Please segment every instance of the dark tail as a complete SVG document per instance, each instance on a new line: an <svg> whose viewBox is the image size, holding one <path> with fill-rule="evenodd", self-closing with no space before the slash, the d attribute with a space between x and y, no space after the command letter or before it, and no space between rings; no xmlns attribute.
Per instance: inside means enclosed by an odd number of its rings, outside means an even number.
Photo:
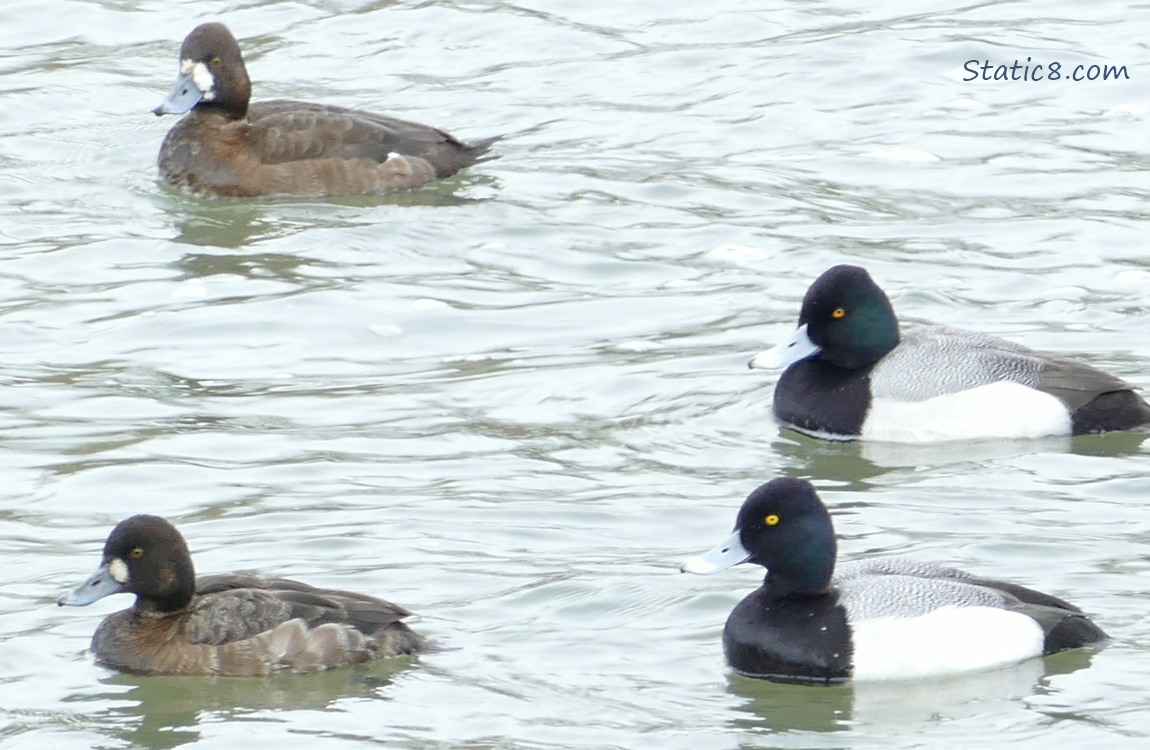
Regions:
<svg viewBox="0 0 1150 750"><path fill-rule="evenodd" d="M1062 651L1104 642L1110 638L1085 615L1075 614L1063 618L1052 628L1046 634L1044 645L1044 653L1048 655Z"/></svg>
<svg viewBox="0 0 1150 750"><path fill-rule="evenodd" d="M469 164L474 164L499 158L499 155L487 154L492 145L505 137L501 134L464 143L465 152L471 157Z"/></svg>

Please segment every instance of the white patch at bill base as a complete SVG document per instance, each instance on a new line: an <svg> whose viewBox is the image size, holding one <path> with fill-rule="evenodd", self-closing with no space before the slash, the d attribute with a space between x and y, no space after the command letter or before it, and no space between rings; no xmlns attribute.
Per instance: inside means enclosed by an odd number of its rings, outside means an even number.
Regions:
<svg viewBox="0 0 1150 750"><path fill-rule="evenodd" d="M127 565L122 559L117 557L112 559L108 566L109 575L118 583L123 584L127 583L129 579L129 573Z"/></svg>
<svg viewBox="0 0 1150 750"><path fill-rule="evenodd" d="M192 80L196 87L202 92L204 100L209 101L213 100L216 95L214 87L214 77L203 62L196 62L192 67Z"/></svg>
<svg viewBox="0 0 1150 750"><path fill-rule="evenodd" d="M946 606L914 618L878 618L850 623L854 650L852 678L857 681L874 681L908 679L991 670L1039 656L1043 653L1044 634L1038 623L1026 615L999 608Z"/></svg>

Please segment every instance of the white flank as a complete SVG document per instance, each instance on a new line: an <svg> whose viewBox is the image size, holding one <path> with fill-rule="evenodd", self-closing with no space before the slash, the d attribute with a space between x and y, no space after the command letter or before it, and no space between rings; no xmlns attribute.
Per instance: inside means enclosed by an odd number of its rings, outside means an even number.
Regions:
<svg viewBox="0 0 1150 750"><path fill-rule="evenodd" d="M128 582L129 578L129 573L128 568L124 561L120 558L113 558L108 565L108 570L110 575L117 583L124 584Z"/></svg>
<svg viewBox="0 0 1150 750"><path fill-rule="evenodd" d="M1052 395L1013 382L998 382L917 402L875 398L863 426L862 437L868 440L908 443L987 439L1028 439L1071 434L1071 418L1065 405Z"/></svg>
<svg viewBox="0 0 1150 750"><path fill-rule="evenodd" d="M1044 637L1041 627L1028 616L999 608L947 606L915 618L880 618L850 623L854 644L853 679L857 681L873 681L907 679L989 670L1016 663L1042 654Z"/></svg>
<svg viewBox="0 0 1150 750"><path fill-rule="evenodd" d="M192 79L195 85L203 94L203 99L209 101L213 100L216 95L214 88L214 78L204 63L200 62L196 62L192 68Z"/></svg>

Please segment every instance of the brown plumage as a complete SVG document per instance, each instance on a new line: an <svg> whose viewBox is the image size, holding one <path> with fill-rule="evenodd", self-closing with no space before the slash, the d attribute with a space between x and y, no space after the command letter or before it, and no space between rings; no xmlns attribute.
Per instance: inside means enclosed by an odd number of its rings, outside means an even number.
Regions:
<svg viewBox="0 0 1150 750"><path fill-rule="evenodd" d="M250 105L251 85L237 40L222 23L206 23L195 28L183 42L180 55L180 73L171 96L153 111L158 115L188 113L169 131L161 147L158 163L161 176L169 183L197 194L228 197L289 195L316 196L371 194L416 188L432 180L447 177L472 164L495 157L485 155L500 135L466 143L434 127L364 111L288 100L274 100Z"/></svg>
<svg viewBox="0 0 1150 750"><path fill-rule="evenodd" d="M427 643L401 621L412 613L388 601L355 592L318 588L296 581L238 572L196 578L186 543L174 526L157 516L135 515L115 526L105 545L102 563L96 573L75 591L59 599L58 604L82 606L110 594L125 592L137 595L133 607L108 616L97 629L91 644L97 660L111 667L135 673L248 676L319 671L384 657L419 653Z"/></svg>

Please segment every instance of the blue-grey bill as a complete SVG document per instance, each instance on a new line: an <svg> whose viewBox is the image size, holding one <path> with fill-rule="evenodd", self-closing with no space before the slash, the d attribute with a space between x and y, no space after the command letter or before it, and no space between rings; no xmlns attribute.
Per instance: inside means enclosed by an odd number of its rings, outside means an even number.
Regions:
<svg viewBox="0 0 1150 750"><path fill-rule="evenodd" d="M723 542L708 552L691 558L684 562L680 567L681 572L703 575L713 574L749 560L751 555L741 543L738 529Z"/></svg>
<svg viewBox="0 0 1150 750"><path fill-rule="evenodd" d="M107 596L121 592L124 585L114 579L107 564L100 566L90 578L70 593L60 597L57 601L58 606L85 606Z"/></svg>
<svg viewBox="0 0 1150 750"><path fill-rule="evenodd" d="M820 347L810 340L807 331L807 325L803 324L796 329L789 339L770 349L764 351L751 358L748 363L748 367L759 369L778 369L815 355L821 351Z"/></svg>
<svg viewBox="0 0 1150 750"><path fill-rule="evenodd" d="M158 116L166 114L182 114L188 112L203 98L204 94L196 85L191 74L179 74L170 96L152 111Z"/></svg>

